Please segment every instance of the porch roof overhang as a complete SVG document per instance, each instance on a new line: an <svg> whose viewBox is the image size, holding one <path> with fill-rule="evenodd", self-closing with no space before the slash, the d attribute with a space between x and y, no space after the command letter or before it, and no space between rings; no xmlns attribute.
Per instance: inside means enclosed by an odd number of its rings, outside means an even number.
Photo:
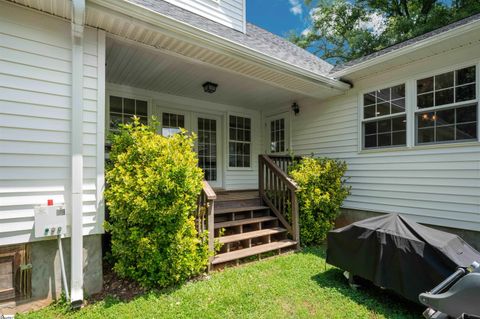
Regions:
<svg viewBox="0 0 480 319"><path fill-rule="evenodd" d="M379 51L369 55L336 67L330 72L331 76L338 79L342 79L351 83L384 72L396 69L408 64L418 61L426 60L431 57L463 47L478 45L480 44L480 14L473 16L436 30Z"/></svg>
<svg viewBox="0 0 480 319"><path fill-rule="evenodd" d="M342 94L349 89L350 85L328 75L318 73L292 64L277 58L218 35L209 32L132 2L115 0L87 0L86 25L92 27L102 29L113 35L150 46L167 53L204 64L208 64L226 71L236 73L303 96L319 99L323 99ZM71 19L71 0L39 0L35 1L17 0L9 0L13 2L64 18Z"/></svg>
<svg viewBox="0 0 480 319"><path fill-rule="evenodd" d="M101 28L114 34L151 45L157 48L171 50L190 58L196 58L230 70L254 77L314 97L325 97L326 91L331 91L329 95L335 95L349 89L350 85L334 78L305 69L241 44L178 20L166 15L129 1L107 0L90 0L87 12L87 24L92 26ZM188 49L199 51L192 54L181 49ZM209 60L208 55L214 55ZM187 48L192 45L195 48Z"/></svg>

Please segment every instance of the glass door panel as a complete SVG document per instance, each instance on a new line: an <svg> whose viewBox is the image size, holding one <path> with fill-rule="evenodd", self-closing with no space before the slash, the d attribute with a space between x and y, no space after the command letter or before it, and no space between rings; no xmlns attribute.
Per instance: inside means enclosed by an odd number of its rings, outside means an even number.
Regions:
<svg viewBox="0 0 480 319"><path fill-rule="evenodd" d="M196 118L196 129L198 138L197 143L199 166L204 172L205 180L207 180L212 187L222 187L221 172L221 165L219 143L220 135L219 128L220 122L219 118L212 116L206 116L198 115Z"/></svg>

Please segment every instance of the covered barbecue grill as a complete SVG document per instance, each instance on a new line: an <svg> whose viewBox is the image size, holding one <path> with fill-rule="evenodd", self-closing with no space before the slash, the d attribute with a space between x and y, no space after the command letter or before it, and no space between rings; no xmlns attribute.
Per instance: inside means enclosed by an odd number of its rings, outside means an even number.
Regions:
<svg viewBox="0 0 480 319"><path fill-rule="evenodd" d="M327 255L327 262L347 271L351 274L369 280L379 287L383 287L391 290L414 302L418 302L418 295L429 290L441 282L459 267L468 267L473 261L480 260L480 254L458 236L421 225L409 220L403 216L396 214L388 214L377 217L371 218L354 223L345 227L330 231L327 237L328 244Z"/></svg>

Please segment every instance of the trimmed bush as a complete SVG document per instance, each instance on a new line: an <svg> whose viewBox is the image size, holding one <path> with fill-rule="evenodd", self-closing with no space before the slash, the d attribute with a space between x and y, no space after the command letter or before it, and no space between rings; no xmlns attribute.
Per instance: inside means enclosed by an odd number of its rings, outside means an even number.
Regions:
<svg viewBox="0 0 480 319"><path fill-rule="evenodd" d="M314 245L321 244L326 238L327 232L333 228L335 220L339 214L341 205L345 198L349 195L350 187L345 185L344 175L348 167L345 162L332 159L324 158L303 157L301 160L290 167L289 172L291 176L299 186L298 195L300 212L299 213L300 235L302 245Z"/></svg>
<svg viewBox="0 0 480 319"><path fill-rule="evenodd" d="M208 264L209 253L206 233L198 233L195 223L197 200L202 188L203 173L198 166L198 158L193 149L195 137L184 132L170 137L164 137L155 133L155 127L140 124L138 118L134 118L134 123L120 126L120 131L112 136L111 162L106 173L107 188L104 195L109 209L109 220L105 224L105 230L111 234L111 252L114 263L114 269L120 276L136 280L145 287L164 287L179 283L202 272Z"/></svg>

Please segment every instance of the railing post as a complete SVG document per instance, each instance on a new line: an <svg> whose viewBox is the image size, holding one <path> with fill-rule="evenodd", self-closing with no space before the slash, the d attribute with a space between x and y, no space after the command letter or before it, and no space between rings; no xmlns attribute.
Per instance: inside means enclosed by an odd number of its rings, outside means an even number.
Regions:
<svg viewBox="0 0 480 319"><path fill-rule="evenodd" d="M261 197L262 199L265 192L265 187L264 168L264 164L262 156L263 155L259 155L258 159L259 171L259 191L260 199Z"/></svg>
<svg viewBox="0 0 480 319"><path fill-rule="evenodd" d="M207 212L208 220L207 218L208 226L208 244L209 250L212 254L213 253L215 249L214 236L214 201L212 200L208 200L207 203ZM213 254L210 258L209 267L209 271L210 269L211 263L213 259Z"/></svg>
<svg viewBox="0 0 480 319"><path fill-rule="evenodd" d="M297 197L295 190L291 190L292 206L292 232L293 238L297 243L297 249L300 249L300 237L299 216L299 205Z"/></svg>

